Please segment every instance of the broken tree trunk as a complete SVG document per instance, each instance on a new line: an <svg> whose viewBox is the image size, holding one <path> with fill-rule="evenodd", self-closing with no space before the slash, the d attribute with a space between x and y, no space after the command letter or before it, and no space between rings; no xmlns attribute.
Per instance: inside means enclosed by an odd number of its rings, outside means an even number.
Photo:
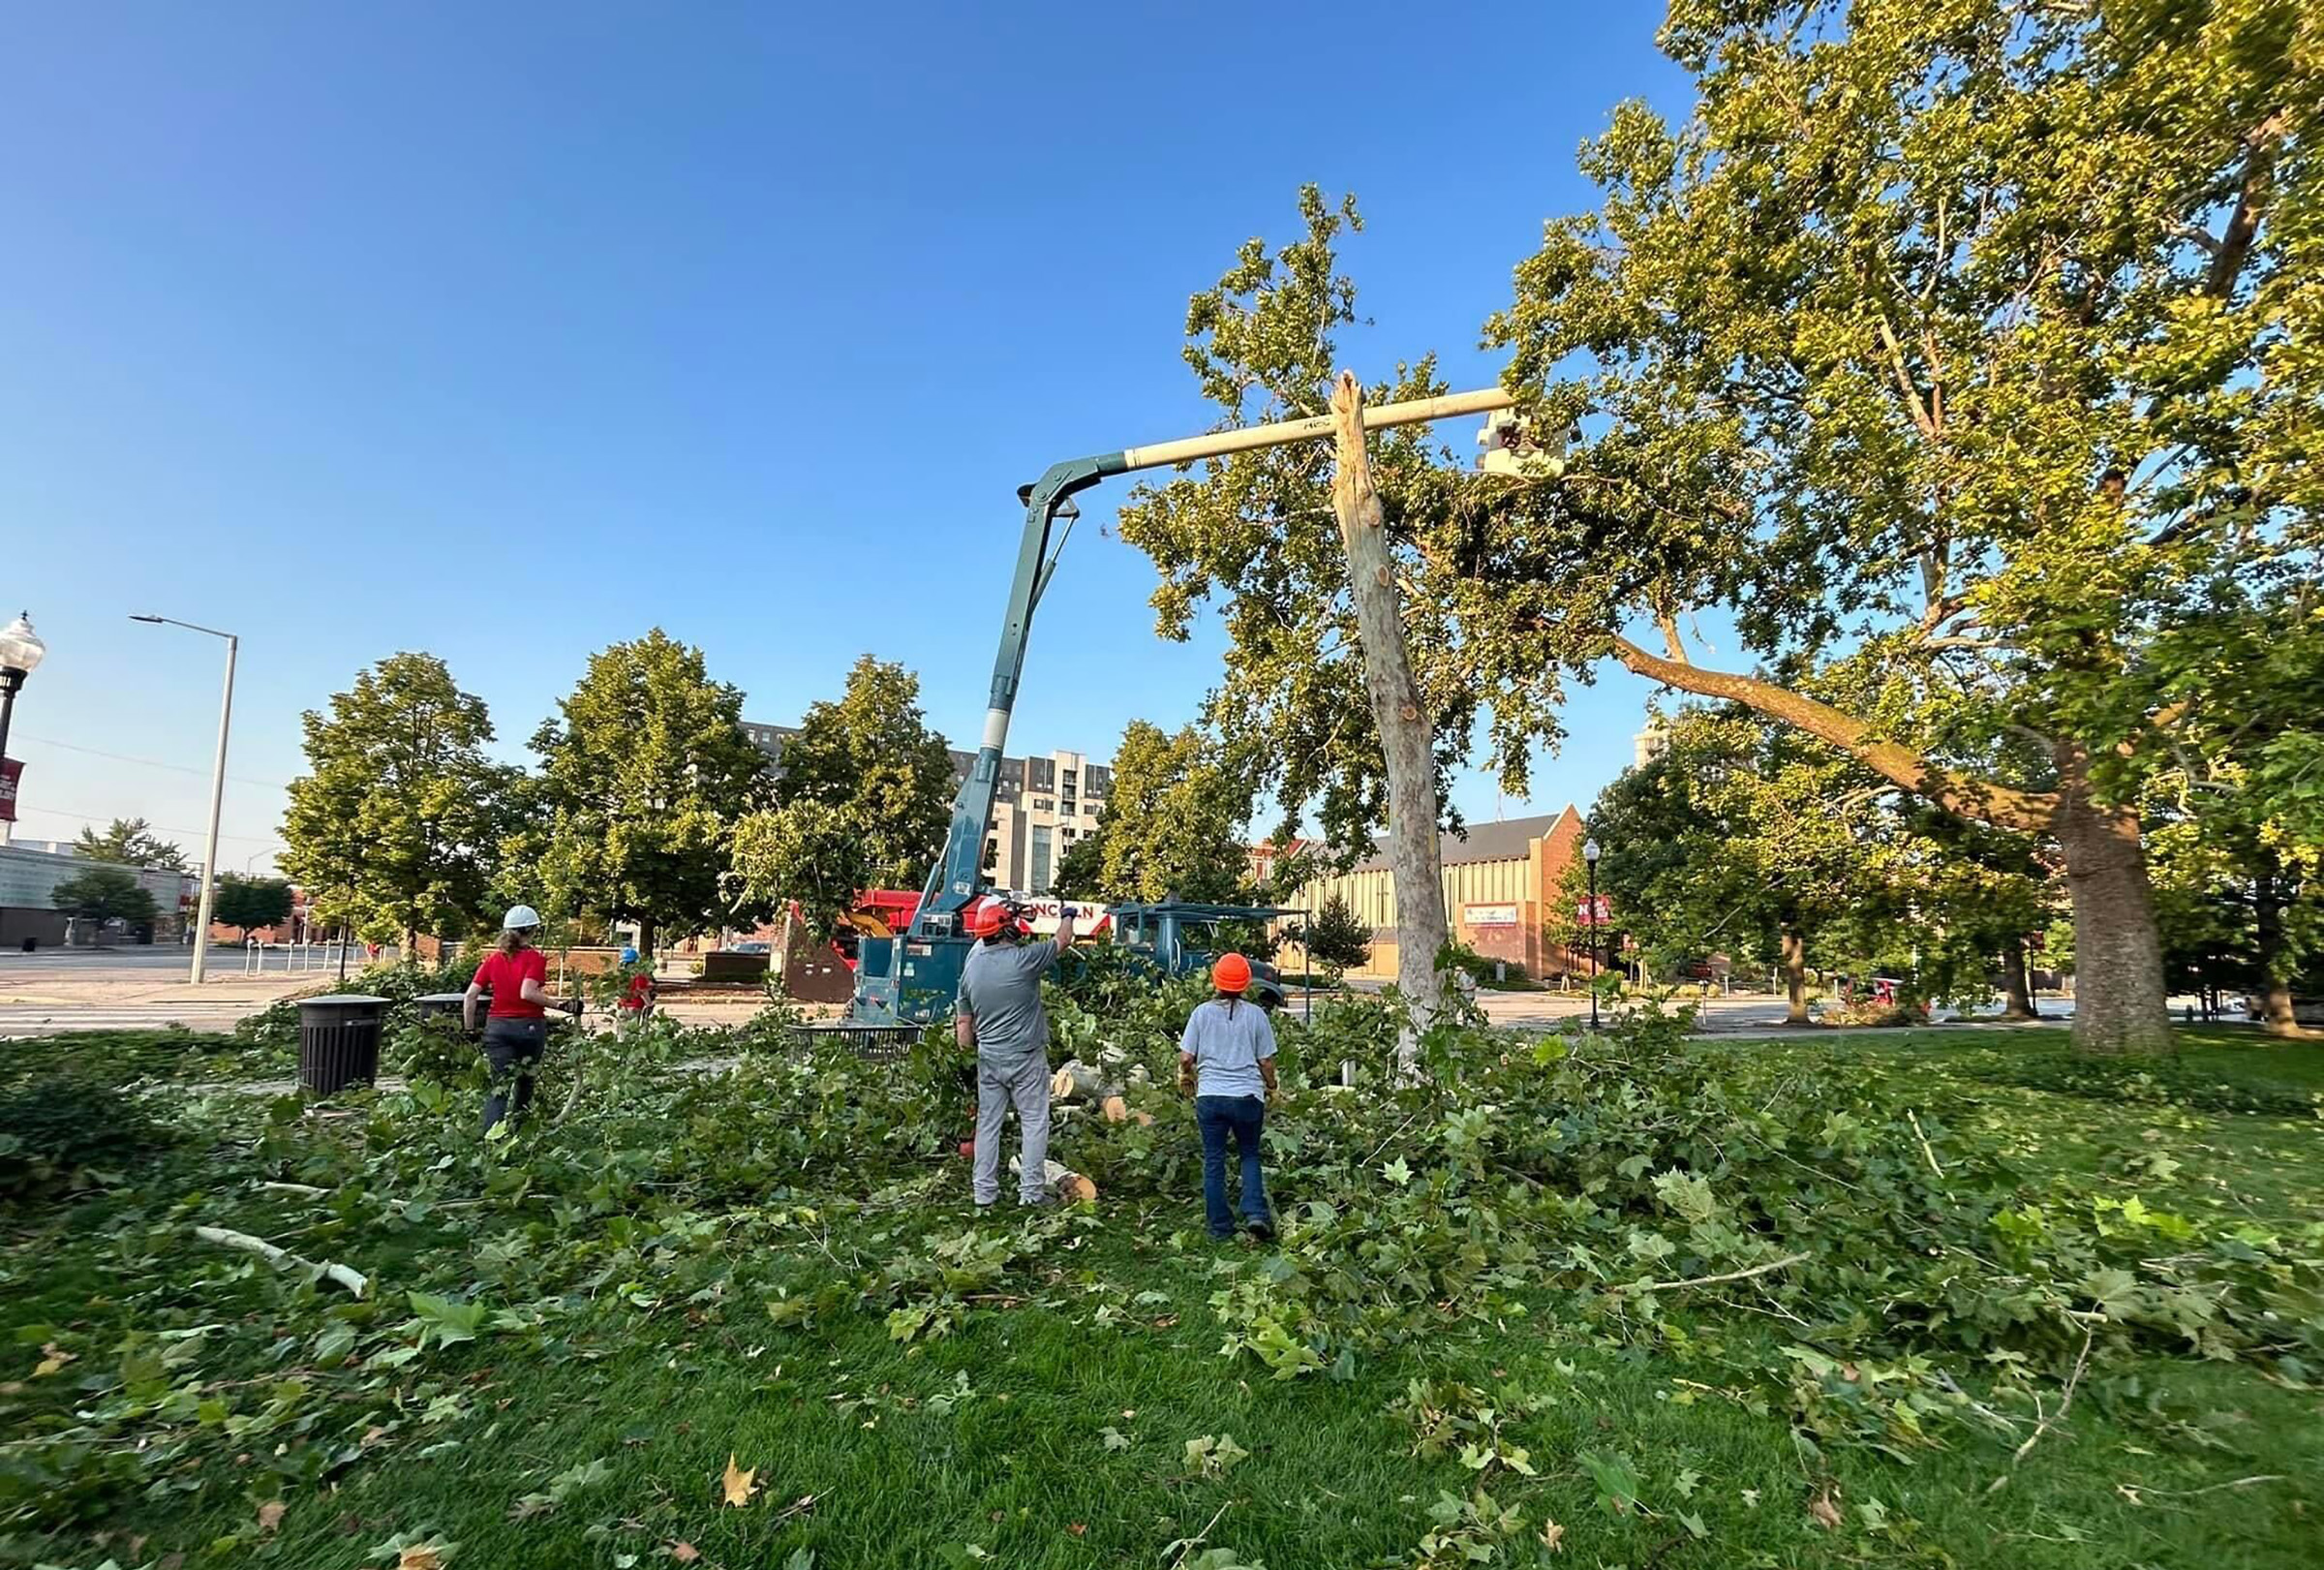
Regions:
<svg viewBox="0 0 2324 1570"><path fill-rule="evenodd" d="M1391 873L1397 927L1397 985L1412 1014L1412 1032L1425 1028L1441 1010L1442 999L1437 965L1448 939L1439 850L1439 809L1433 726L1413 671L1402 625L1402 610L1380 503L1373 487L1365 446L1361 388L1352 373L1341 371L1330 401L1336 455L1331 496L1345 548L1369 702L1381 742L1389 787L1388 858ZM1407 1071L1418 1048L1410 1032L1399 1049Z"/></svg>

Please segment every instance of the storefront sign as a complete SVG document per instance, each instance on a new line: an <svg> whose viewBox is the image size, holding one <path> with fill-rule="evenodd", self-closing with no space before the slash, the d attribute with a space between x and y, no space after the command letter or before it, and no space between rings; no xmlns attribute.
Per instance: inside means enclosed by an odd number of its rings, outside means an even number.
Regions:
<svg viewBox="0 0 2324 1570"><path fill-rule="evenodd" d="M1520 924L1519 908L1514 904L1472 904L1462 908L1462 923L1471 928L1514 928Z"/></svg>

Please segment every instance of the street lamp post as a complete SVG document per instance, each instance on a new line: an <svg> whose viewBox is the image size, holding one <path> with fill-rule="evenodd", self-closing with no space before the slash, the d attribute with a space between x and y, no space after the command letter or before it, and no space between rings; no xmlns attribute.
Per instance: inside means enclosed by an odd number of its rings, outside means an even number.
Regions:
<svg viewBox="0 0 2324 1570"><path fill-rule="evenodd" d="M213 773L213 785L190 976L195 985L204 981L207 944L217 878L216 862L238 640L235 634L158 615L140 614L130 618L142 623L174 626L223 638L227 646L221 713Z"/></svg>
<svg viewBox="0 0 2324 1570"><path fill-rule="evenodd" d="M1582 851L1587 870L1588 885L1588 920L1590 939L1591 974L1590 1005L1591 1015L1591 1031L1596 1031L1600 1027L1598 1000L1595 986L1599 973L1598 932L1599 926L1599 908L1595 880L1596 868L1602 852L1594 837L1585 840Z"/></svg>
<svg viewBox="0 0 2324 1570"><path fill-rule="evenodd" d="M4 764L8 735L13 719L14 702L27 676L37 667L46 654L46 645L33 631L27 611L0 632L0 764ZM0 845L12 841L15 815L12 801L9 816L0 819Z"/></svg>

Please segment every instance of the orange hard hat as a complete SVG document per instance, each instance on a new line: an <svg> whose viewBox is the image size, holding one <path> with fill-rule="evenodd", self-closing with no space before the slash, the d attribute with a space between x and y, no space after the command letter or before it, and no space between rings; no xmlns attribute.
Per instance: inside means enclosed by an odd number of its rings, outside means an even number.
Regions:
<svg viewBox="0 0 2324 1570"><path fill-rule="evenodd" d="M1211 974L1214 986L1218 991L1231 994L1241 994L1248 987L1252 974L1249 962L1239 953L1229 953L1219 958L1213 966Z"/></svg>
<svg viewBox="0 0 2324 1570"><path fill-rule="evenodd" d="M1004 923L1004 912L1001 901L989 900L970 914L969 922L970 930L975 937L986 938L996 936L1002 931Z"/></svg>

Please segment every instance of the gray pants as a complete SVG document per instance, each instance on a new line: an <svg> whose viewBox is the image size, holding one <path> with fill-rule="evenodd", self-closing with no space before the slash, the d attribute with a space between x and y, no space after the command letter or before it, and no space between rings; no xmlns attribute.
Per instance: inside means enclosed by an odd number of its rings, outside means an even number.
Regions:
<svg viewBox="0 0 2324 1570"><path fill-rule="evenodd" d="M1013 1101L1022 1125L1021 1202L1036 1206L1050 1201L1044 1171L1050 1132L1050 1072L1045 1053L1034 1052L1015 1061L996 1061L978 1054L978 1116L974 1145L973 1196L977 1205L994 1204L999 1193L1000 1140L1006 1109Z"/></svg>

